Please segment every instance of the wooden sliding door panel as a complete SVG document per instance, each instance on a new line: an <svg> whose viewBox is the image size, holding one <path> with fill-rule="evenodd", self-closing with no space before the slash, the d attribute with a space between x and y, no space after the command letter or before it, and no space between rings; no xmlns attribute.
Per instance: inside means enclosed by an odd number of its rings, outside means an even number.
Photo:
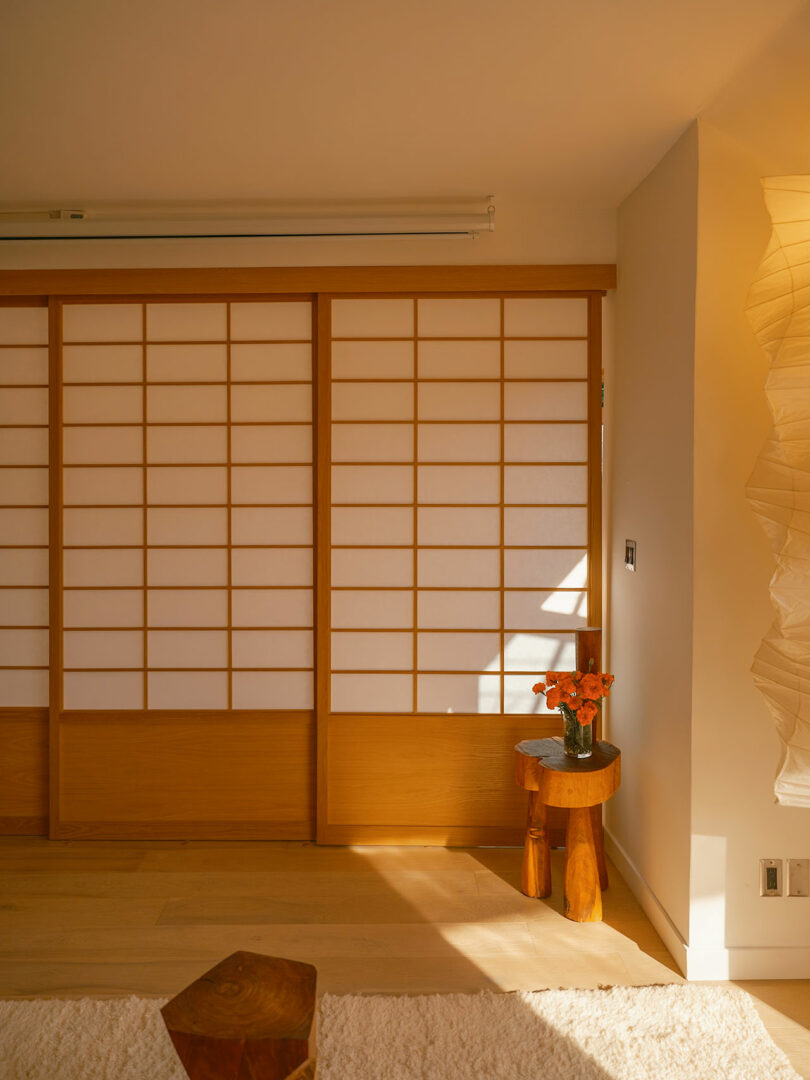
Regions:
<svg viewBox="0 0 810 1080"><path fill-rule="evenodd" d="M266 302L164 302L148 299L124 303L65 303L62 308L61 391L61 655L58 752L57 834L107 835L124 821L126 835L167 835L182 820L193 835L219 834L222 821L237 833L283 838L310 834L313 757L291 747L311 743L314 669L313 631L312 304L307 299ZM269 754L299 792L295 806L256 764ZM235 801L227 813L221 800L230 783ZM83 789L94 772L99 775L94 796ZM290 725L301 731L288 743ZM260 717L267 729L259 739Z"/></svg>
<svg viewBox="0 0 810 1080"><path fill-rule="evenodd" d="M0 833L45 833L47 812L47 712L49 689L49 567L48 544L49 467L48 411L49 407L48 308L43 306L0 306Z"/></svg>

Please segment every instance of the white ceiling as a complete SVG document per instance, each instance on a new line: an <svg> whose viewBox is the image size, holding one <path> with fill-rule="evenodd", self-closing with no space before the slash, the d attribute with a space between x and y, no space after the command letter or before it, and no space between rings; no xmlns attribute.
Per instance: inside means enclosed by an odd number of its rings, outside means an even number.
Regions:
<svg viewBox="0 0 810 1080"><path fill-rule="evenodd" d="M0 203L60 205L129 200L420 198L510 193L606 206L614 206L646 175L688 122L706 106L734 72L769 40L804 0L380 0L0 0Z"/></svg>

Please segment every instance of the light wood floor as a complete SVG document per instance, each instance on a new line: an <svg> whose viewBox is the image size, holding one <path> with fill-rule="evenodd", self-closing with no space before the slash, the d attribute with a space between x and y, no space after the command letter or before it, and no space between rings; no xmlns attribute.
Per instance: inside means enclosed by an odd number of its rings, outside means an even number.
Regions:
<svg viewBox="0 0 810 1080"><path fill-rule="evenodd" d="M301 844L214 842L50 842L41 838L0 838L0 997L140 994L171 996L232 950L243 949L309 961L317 966L320 992L422 992L532 989L683 981L658 935L613 867L602 923L577 925L562 917L562 852L554 852L554 893L547 901L529 900L518 891L521 853L518 849L332 848ZM806 981L740 983L753 997L769 1031L803 1077L810 1077L810 979Z"/></svg>

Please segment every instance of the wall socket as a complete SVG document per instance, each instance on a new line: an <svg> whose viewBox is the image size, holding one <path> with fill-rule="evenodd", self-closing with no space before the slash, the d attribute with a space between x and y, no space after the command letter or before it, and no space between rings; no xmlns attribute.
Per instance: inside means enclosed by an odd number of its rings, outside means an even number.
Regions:
<svg viewBox="0 0 810 1080"><path fill-rule="evenodd" d="M760 859L760 896L782 896L782 881L783 861L779 859Z"/></svg>
<svg viewBox="0 0 810 1080"><path fill-rule="evenodd" d="M786 861L788 865L787 896L807 897L810 895L810 859L795 859L791 858Z"/></svg>

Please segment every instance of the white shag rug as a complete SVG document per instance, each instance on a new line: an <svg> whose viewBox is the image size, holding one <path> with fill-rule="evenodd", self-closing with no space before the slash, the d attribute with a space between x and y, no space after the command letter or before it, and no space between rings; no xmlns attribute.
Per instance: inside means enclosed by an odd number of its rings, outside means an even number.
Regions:
<svg viewBox="0 0 810 1080"><path fill-rule="evenodd" d="M747 995L738 989L693 985L619 987L603 990L554 990L497 994L401 996L323 996L318 1021L318 1080L717 1080L800 1080L783 1053L773 1044ZM124 999L0 1001L0 1080L186 1080L159 1013L163 1000L132 997Z"/></svg>

